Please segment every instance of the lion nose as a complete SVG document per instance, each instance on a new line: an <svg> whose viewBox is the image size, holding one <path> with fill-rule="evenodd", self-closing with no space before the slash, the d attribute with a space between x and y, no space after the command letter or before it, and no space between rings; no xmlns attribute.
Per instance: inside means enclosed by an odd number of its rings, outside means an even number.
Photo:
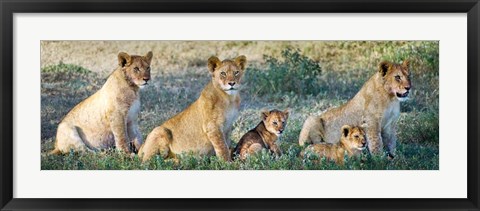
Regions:
<svg viewBox="0 0 480 211"><path fill-rule="evenodd" d="M235 84L235 82L230 82L228 83L230 86L234 86Z"/></svg>
<svg viewBox="0 0 480 211"><path fill-rule="evenodd" d="M146 82L147 82L151 79L149 77L145 77L142 79Z"/></svg>
<svg viewBox="0 0 480 211"><path fill-rule="evenodd" d="M279 129L279 133L283 133L284 129Z"/></svg>
<svg viewBox="0 0 480 211"><path fill-rule="evenodd" d="M406 86L405 88L408 92L411 88L410 86Z"/></svg>

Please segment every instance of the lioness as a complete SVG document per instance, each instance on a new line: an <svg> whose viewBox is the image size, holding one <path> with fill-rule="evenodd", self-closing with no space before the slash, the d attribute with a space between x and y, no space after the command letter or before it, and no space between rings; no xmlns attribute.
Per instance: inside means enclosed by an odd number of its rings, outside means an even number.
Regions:
<svg viewBox="0 0 480 211"><path fill-rule="evenodd" d="M139 130L137 118L140 111L140 103L139 88L145 87L150 79L150 65L153 55L150 51L144 56L130 55L121 51L118 55L118 67L109 77L101 89L75 106L63 119L58 126L55 147L51 154L67 153L71 150L78 151L94 151L100 149L105 149L114 147L127 153L134 151L140 147L142 143L142 137Z"/></svg>
<svg viewBox="0 0 480 211"><path fill-rule="evenodd" d="M281 111L275 109L270 111L262 111L262 121L253 129L244 134L238 143L234 151L236 155L238 155L241 160L245 159L247 155L257 153L263 149L267 149L274 153L277 156L281 156L282 152L276 142L279 137L283 132L285 128L289 113L289 110Z"/></svg>
<svg viewBox="0 0 480 211"><path fill-rule="evenodd" d="M139 155L144 162L156 154L160 154L163 158L174 157L178 154L191 152L196 155L213 155L214 153L225 160L231 161L231 157L229 148L230 144L228 137L233 123L237 116L240 104L240 99L238 91L241 86L241 81L246 65L246 57L242 55L232 60L227 60L221 61L216 57L212 57L208 59L208 68L211 74L211 80L205 87L197 100L183 111L168 120L160 126L155 128L147 137L145 142L139 150Z"/></svg>
<svg viewBox="0 0 480 211"><path fill-rule="evenodd" d="M321 143L310 145L303 151L301 153L301 157L305 157L306 154L311 153L317 155L319 159L324 157L328 160L334 161L338 164L344 166L344 158L345 154L349 157L358 156L366 148L367 140L366 142L365 132L362 127L345 125L340 129L341 135L340 141L335 144L329 143Z"/></svg>
<svg viewBox="0 0 480 211"><path fill-rule="evenodd" d="M336 143L340 138L341 134L338 129L343 125L360 125L364 119L367 125L366 129L369 150L373 153L380 153L385 144L391 159L395 156L396 138L396 126L400 113L400 102L407 99L411 86L409 68L409 62L405 61L401 64L397 64L385 61L380 63L378 71L368 80L357 94L349 101L345 104L339 107L331 109L318 116L311 116L305 121L299 137L299 144L310 143L319 143L323 141L330 143Z"/></svg>

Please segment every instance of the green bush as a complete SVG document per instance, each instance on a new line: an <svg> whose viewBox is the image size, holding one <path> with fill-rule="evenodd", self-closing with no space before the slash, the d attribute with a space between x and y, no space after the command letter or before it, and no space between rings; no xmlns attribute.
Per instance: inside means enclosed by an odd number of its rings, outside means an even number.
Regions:
<svg viewBox="0 0 480 211"><path fill-rule="evenodd" d="M263 96L267 95L272 96L277 96L280 94L292 93L298 95L307 95L312 94L314 95L318 93L318 78L321 73L321 68L319 64L311 59L301 54L299 49L294 50L289 48L282 51L280 59L264 55L264 58L266 62L266 69L257 69L255 68L247 73L245 81L251 83L250 88L252 93Z"/></svg>
<svg viewBox="0 0 480 211"><path fill-rule="evenodd" d="M59 73L72 72L84 74L88 74L92 72L91 71L83 67L77 65L71 64L66 64L61 62L57 65L55 65L47 66L43 68L41 68L41 72L44 73Z"/></svg>

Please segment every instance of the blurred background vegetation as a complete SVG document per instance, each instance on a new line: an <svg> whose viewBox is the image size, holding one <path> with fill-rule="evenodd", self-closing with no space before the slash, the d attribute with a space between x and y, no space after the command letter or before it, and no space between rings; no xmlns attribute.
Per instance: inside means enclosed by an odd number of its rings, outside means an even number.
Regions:
<svg viewBox="0 0 480 211"><path fill-rule="evenodd" d="M41 101L42 129L41 133L42 153L42 169L439 169L439 43L435 41L163 41L43 41L41 45ZM236 161L228 164L214 157L197 157L185 154L178 163L158 157L150 162L143 164L135 157L112 151L97 153L74 153L63 156L50 156L45 153L53 148L56 129L61 118L75 105L99 89L117 65L117 55L121 50L131 54L141 55L153 50L152 73L152 84L141 91L142 108L140 119L140 128L145 138L152 129L185 108L199 96L200 91L210 79L206 64L208 57L215 55L222 59L245 55L249 61L244 79L245 88L241 92L241 111L230 138L234 146L241 136L260 122L259 111L263 108L291 108L291 113L285 133L280 140L285 155L276 160L266 152L253 157L244 162ZM382 156L365 155L364 162L349 159L343 168L332 163L307 160L296 157L301 148L297 143L302 124L308 116L342 104L354 96L369 77L377 71L377 65L384 60L398 63L410 59L413 89L409 101L402 103L399 123L397 157L391 161Z"/></svg>

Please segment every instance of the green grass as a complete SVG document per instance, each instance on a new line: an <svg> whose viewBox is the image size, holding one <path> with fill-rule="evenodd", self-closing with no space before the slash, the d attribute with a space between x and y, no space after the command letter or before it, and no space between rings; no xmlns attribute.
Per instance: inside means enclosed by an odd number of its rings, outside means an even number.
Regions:
<svg viewBox="0 0 480 211"><path fill-rule="evenodd" d="M412 42L398 41L372 42L357 41L353 42L334 41L322 42L225 42L215 48L224 50L223 54L231 55L244 54L249 58L263 58L256 61L252 61L248 67L245 77L246 88L241 91L241 110L230 137L234 146L243 134L257 125L260 120L259 111L263 108L291 108L291 113L286 130L280 141L284 156L276 159L265 152L251 157L244 162L238 160L230 163L220 160L215 157L198 157L191 155L184 155L177 161L167 160L157 157L149 162L142 164L136 156L127 155L111 150L96 153L72 153L64 156L46 155L53 147L56 128L61 119L73 106L99 89L106 79L107 75L90 70L77 64L63 64L47 65L42 68L41 108L42 126L41 135L42 169L160 169L164 170L179 169L215 170L220 169L238 169L261 170L273 169L316 170L357 169L373 170L408 169L439 169L439 126L438 41L416 41ZM405 59L411 60L413 88L410 101L402 103L397 135L398 139L397 156L394 160L387 160L384 155L377 156L363 155L363 159L347 159L346 165L342 167L327 161L319 161L299 158L298 154L302 149L297 143L302 124L309 115L319 113L331 107L340 105L350 99L376 70L378 63L384 59L399 63ZM141 91L142 110L140 116L140 130L145 138L152 129L185 108L198 97L199 92L210 79L205 63L201 50L209 46L210 42L195 42L187 45L197 45L199 50L177 55L178 58L191 57L188 61L179 60L174 57L166 58L166 65L152 66L153 77L152 84ZM185 64L184 68L175 72L163 72L162 69L173 68L171 63ZM249 49L247 54L238 49Z"/></svg>
<svg viewBox="0 0 480 211"><path fill-rule="evenodd" d="M285 143L281 145L284 151L284 155L279 158L276 158L266 151L262 151L262 153L248 157L245 161L236 160L232 162L226 162L214 156L208 157L200 157L192 155L183 155L176 161L169 159L165 160L158 156L145 163L141 162L137 155L132 156L112 150L96 153L72 153L62 156L58 156L42 155L42 169L75 170L89 170L93 169L100 170L190 170L408 170L431 169L438 169L439 165L438 161L439 157L438 152L434 145L429 146L414 143L406 144L401 143L398 147L399 155L393 160L389 160L384 156L372 156L365 153L359 158L346 158L345 166L339 166L332 162L324 160L319 161L312 156L307 159L303 159L298 157L301 147L293 143Z"/></svg>

